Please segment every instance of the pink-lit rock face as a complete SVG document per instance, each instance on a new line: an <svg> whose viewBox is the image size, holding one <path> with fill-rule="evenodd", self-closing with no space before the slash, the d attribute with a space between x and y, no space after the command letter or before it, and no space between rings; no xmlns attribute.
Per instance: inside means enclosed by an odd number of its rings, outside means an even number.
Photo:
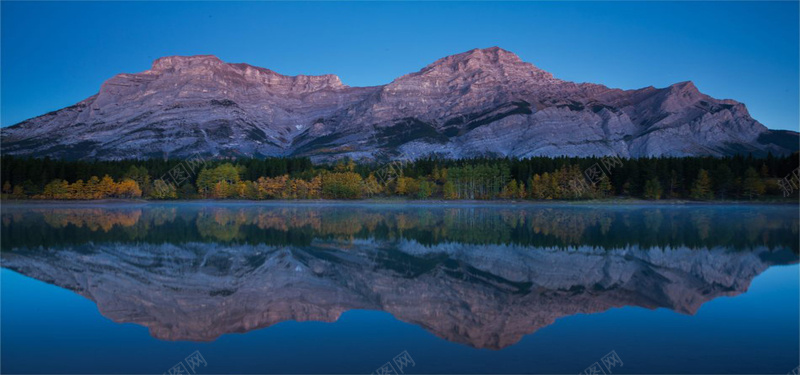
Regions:
<svg viewBox="0 0 800 375"><path fill-rule="evenodd" d="M390 245L382 241L358 240L354 243L318 240L307 247L255 245L229 245L214 243L154 244L91 243L42 251L19 249L3 252L3 266L74 291L96 302L101 313L116 322L128 322L146 326L154 337L165 340L211 341L224 334L241 333L287 321L336 321L343 312L354 309L384 310L402 321L420 326L444 339L478 348L501 349L565 316L602 312L617 307L665 308L693 315L702 304L720 296L733 296L746 291L752 279L772 264L796 262L796 256L761 248L741 252L722 249L655 248L641 249L636 246L611 251L587 246L559 249L509 245L475 245L452 243L424 246L414 241L403 241Z"/></svg>
<svg viewBox="0 0 800 375"><path fill-rule="evenodd" d="M154 62L151 69L137 74L118 74L104 83L97 94L78 104L2 129L3 154L77 158L186 157L193 154L235 156L311 156L318 161L346 157L357 159L387 158L402 153L412 158L435 154L452 158L482 156L569 156L614 155L626 157L654 156L727 155L738 152L785 154L797 149L797 132L771 131L750 117L744 105L732 100L717 100L699 92L692 82L683 82L661 89L618 90L595 84L563 81L501 48L477 49L440 59L417 72L402 76L382 87L346 87L336 75L308 76L285 76L267 69L241 64L226 63L211 55L162 57Z"/></svg>

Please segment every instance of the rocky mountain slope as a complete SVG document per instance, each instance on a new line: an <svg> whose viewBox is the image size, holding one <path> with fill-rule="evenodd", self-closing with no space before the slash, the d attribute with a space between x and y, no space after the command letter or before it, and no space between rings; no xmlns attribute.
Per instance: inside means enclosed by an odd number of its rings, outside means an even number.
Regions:
<svg viewBox="0 0 800 375"><path fill-rule="evenodd" d="M770 130L751 117L743 104L732 100L717 100L701 93L690 81L659 89L618 90L595 84L563 81L501 48L476 49L441 59L416 72L377 87L347 87L335 76L285 76L264 68L223 62L214 56L164 57L155 61L150 70L135 74L120 74L105 82L98 93L74 105L2 129L2 154L77 159L99 159L185 157L198 153L209 156L309 156L319 161L340 158L373 159L435 155L452 158L482 156L560 156L618 155L622 157L711 155L789 153L798 149L798 132Z"/></svg>
<svg viewBox="0 0 800 375"><path fill-rule="evenodd" d="M750 251L729 251L724 249L654 248L646 250L633 246L609 251L586 246L561 249L508 245L474 245L453 243L426 246L410 240L391 245L381 241L359 240L355 244L319 239L310 246L227 245L215 243L152 244L92 243L48 249L20 248L2 253L3 266L37 279L69 289L96 302L101 313L116 322L146 325L154 337L166 340L209 341L227 333L241 333L287 321L336 321L343 312L354 309L382 310L393 314L397 319L420 326L441 338L479 348L498 349L512 345L523 337L568 315L596 313L623 306L670 309L693 315L702 304L720 296L733 296L746 291L752 279L773 264L796 263L796 257L789 250L771 251L761 247Z"/></svg>

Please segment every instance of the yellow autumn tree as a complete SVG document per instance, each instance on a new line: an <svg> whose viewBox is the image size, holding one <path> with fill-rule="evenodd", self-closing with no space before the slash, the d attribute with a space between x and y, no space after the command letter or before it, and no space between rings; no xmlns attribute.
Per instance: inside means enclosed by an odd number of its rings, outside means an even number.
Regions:
<svg viewBox="0 0 800 375"><path fill-rule="evenodd" d="M325 174L322 179L322 194L324 198L333 199L355 199L361 197L361 192L363 179L359 174L352 172L336 172Z"/></svg>
<svg viewBox="0 0 800 375"><path fill-rule="evenodd" d="M419 189L419 182L414 179L410 177L401 176L396 179L395 194L400 195L414 196L418 193Z"/></svg>
<svg viewBox="0 0 800 375"><path fill-rule="evenodd" d="M41 197L45 199L67 199L69 191L69 184L67 181L60 179L55 179L49 183L45 186Z"/></svg>
<svg viewBox="0 0 800 375"><path fill-rule="evenodd" d="M363 187L363 195L369 197L383 193L383 187L378 181L376 177L372 173L364 180Z"/></svg>
<svg viewBox="0 0 800 375"><path fill-rule="evenodd" d="M85 183L86 194L92 199L101 199L102 197L99 191L100 179L96 176L91 176L89 180Z"/></svg>
<svg viewBox="0 0 800 375"><path fill-rule="evenodd" d="M156 199L177 199L177 192L175 186L172 184L170 184L161 179L156 179L158 180L153 181L153 186L150 190L150 197Z"/></svg>
<svg viewBox="0 0 800 375"><path fill-rule="evenodd" d="M125 179L116 184L116 189L115 196L122 198L137 198L142 196L142 191L140 187L137 182L131 179Z"/></svg>
<svg viewBox="0 0 800 375"><path fill-rule="evenodd" d="M109 197L115 193L116 188L114 180L108 175L105 175L100 181L97 188L97 192L101 199L102 198Z"/></svg>
<svg viewBox="0 0 800 375"><path fill-rule="evenodd" d="M275 178L263 177L259 178L256 183L259 196L262 199L285 199L286 197L285 191L288 179L288 175L273 177Z"/></svg>
<svg viewBox="0 0 800 375"><path fill-rule="evenodd" d="M65 199L85 199L84 195L85 193L84 184L83 180L80 179L75 182L69 185L68 190L68 195Z"/></svg>
<svg viewBox="0 0 800 375"><path fill-rule="evenodd" d="M308 184L308 199L320 199L322 195L322 176L318 175L311 179Z"/></svg>

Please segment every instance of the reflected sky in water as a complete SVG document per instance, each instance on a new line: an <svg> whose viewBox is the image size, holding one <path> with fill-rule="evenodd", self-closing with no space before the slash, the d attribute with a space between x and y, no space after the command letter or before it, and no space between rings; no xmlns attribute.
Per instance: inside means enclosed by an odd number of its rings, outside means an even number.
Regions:
<svg viewBox="0 0 800 375"><path fill-rule="evenodd" d="M792 206L683 206L465 205L257 204L182 204L130 205L5 205L2 209L2 368L3 372L50 373L162 373L197 349L209 362L206 373L370 373L405 349L418 363L406 373L578 373L614 349L625 363L616 373L784 373L798 364L798 211Z"/></svg>

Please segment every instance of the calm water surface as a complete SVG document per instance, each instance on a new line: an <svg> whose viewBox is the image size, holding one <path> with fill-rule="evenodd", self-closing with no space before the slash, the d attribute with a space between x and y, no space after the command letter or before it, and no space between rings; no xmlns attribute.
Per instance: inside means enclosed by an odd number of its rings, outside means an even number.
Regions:
<svg viewBox="0 0 800 375"><path fill-rule="evenodd" d="M195 373L373 373L405 350L414 363L406 362L405 373L579 373L596 364L617 373L787 373L799 365L798 210L796 206L717 206L429 205L185 203L181 204L43 205L3 205L2 210L2 373L165 373L197 350L206 361ZM603 364L602 358L613 351L619 361Z"/></svg>

